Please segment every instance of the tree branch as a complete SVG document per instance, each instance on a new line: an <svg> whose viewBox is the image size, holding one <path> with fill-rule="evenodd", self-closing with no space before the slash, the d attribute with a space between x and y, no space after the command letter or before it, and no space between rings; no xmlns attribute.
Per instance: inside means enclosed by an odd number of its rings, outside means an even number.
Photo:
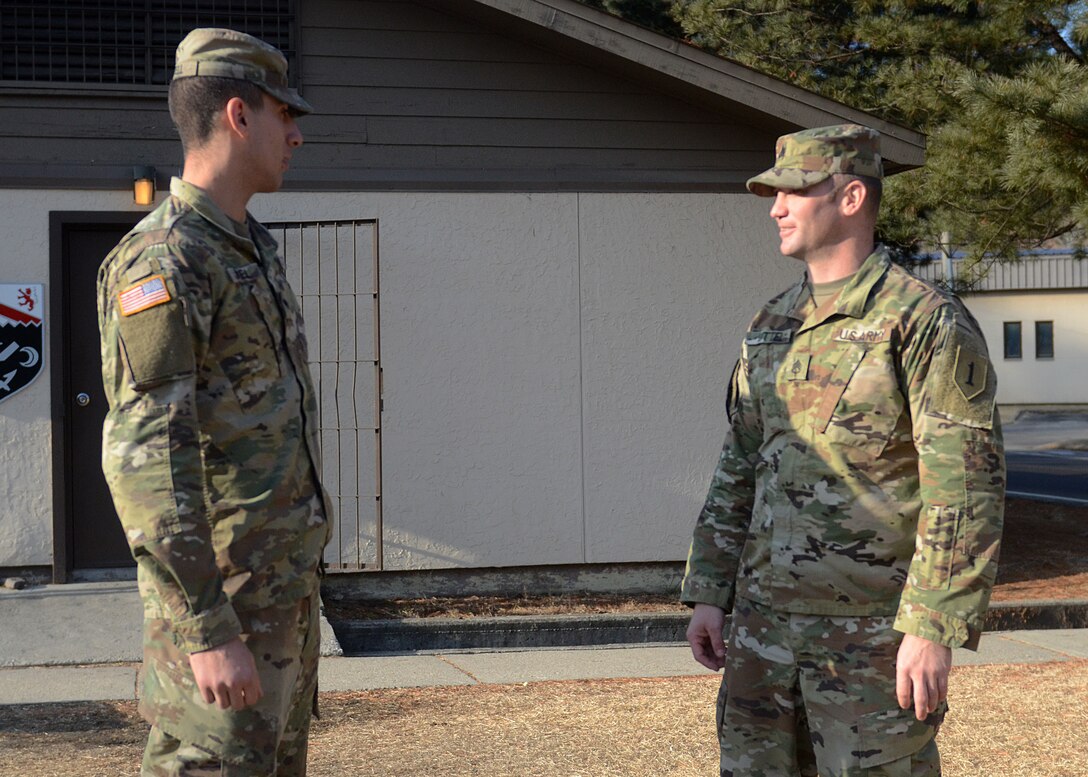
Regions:
<svg viewBox="0 0 1088 777"><path fill-rule="evenodd" d="M1072 46L1051 23L1047 22L1040 23L1039 20L1032 20L1038 23L1043 32L1041 40L1045 41L1051 45L1057 52L1062 53L1070 57L1080 64L1085 64L1085 60L1084 55Z"/></svg>

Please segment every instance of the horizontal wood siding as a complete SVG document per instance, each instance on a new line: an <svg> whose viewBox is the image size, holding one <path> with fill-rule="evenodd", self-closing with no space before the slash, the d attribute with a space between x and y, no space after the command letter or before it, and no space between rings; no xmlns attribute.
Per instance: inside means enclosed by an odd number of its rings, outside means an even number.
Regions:
<svg viewBox="0 0 1088 777"><path fill-rule="evenodd" d="M426 181L428 167L440 181L506 181L508 185L535 188L578 186L597 189L736 188L744 172L767 163L770 139L765 135L631 80L455 14L413 2L368 2L364 13L353 0L327 0L302 11L305 95L323 112L337 113L337 119L309 128L310 153L295 158L308 169L328 166L325 144L377 146L419 156L416 168L403 170L406 180ZM337 160L359 160L361 149L335 149Z"/></svg>
<svg viewBox="0 0 1088 777"><path fill-rule="evenodd" d="M287 189L365 189L664 190L737 190L747 176L769 163L774 134L667 94L631 76L628 68L610 70L577 58L561 46L547 47L419 0L300 0L301 91L318 111L299 122L307 143L287 176ZM67 185L94 188L127 187L133 165L153 165L159 170L161 184L180 167L181 153L165 104L165 90L142 93L81 94L19 87L0 90L0 186Z"/></svg>

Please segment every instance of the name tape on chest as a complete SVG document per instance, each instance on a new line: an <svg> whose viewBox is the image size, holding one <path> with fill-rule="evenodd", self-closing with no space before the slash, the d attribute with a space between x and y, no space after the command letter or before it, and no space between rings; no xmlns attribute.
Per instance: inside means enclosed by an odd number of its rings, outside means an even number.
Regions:
<svg viewBox="0 0 1088 777"><path fill-rule="evenodd" d="M879 329L875 328L869 329L852 329L843 327L834 334L834 340L843 342L876 343L884 342L889 339L890 329Z"/></svg>
<svg viewBox="0 0 1088 777"><path fill-rule="evenodd" d="M747 332L745 340L748 345L772 344L786 344L792 341L794 333L792 330L754 330Z"/></svg>
<svg viewBox="0 0 1088 777"><path fill-rule="evenodd" d="M129 286L118 294L119 309L122 316L130 316L134 314L168 302L173 299L162 275L156 275Z"/></svg>
<svg viewBox="0 0 1088 777"><path fill-rule="evenodd" d="M255 262L244 266L228 268L228 275L234 282L243 285L249 285L254 284L262 273L261 269Z"/></svg>

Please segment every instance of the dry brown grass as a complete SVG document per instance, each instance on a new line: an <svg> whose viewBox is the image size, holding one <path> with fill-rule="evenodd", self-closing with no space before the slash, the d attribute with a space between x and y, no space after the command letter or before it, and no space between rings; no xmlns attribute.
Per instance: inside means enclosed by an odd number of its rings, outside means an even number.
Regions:
<svg viewBox="0 0 1088 777"><path fill-rule="evenodd" d="M1006 503L1005 525L997 579L992 598L994 602L1016 601L1088 599L1088 507L1069 506L1009 498Z"/></svg>
<svg viewBox="0 0 1088 777"><path fill-rule="evenodd" d="M390 690L322 695L323 718L314 725L310 763L311 776L377 775L395 777L421 774L536 777L601 777L605 775L694 777L715 775L717 755L712 723L716 677L690 677ZM940 736L946 777L1088 777L1088 661L1051 664L956 668L951 683L951 713ZM20 777L110 777L135 774L146 730L130 702L0 706L0 775Z"/></svg>

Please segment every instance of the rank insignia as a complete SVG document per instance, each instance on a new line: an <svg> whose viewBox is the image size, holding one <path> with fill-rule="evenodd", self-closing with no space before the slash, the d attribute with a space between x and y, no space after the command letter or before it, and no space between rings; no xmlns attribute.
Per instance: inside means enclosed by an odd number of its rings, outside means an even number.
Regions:
<svg viewBox="0 0 1088 777"><path fill-rule="evenodd" d="M793 381L803 381L807 380L811 361L811 354L799 354L793 356L791 360L787 361L786 371L788 380Z"/></svg>

